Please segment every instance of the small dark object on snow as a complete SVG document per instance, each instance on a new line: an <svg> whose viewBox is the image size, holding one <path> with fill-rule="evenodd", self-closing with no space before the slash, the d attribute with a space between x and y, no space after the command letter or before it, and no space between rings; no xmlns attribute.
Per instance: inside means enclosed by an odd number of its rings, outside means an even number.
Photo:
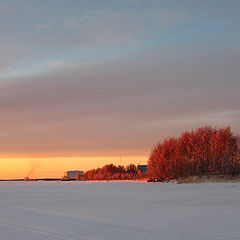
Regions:
<svg viewBox="0 0 240 240"><path fill-rule="evenodd" d="M154 178L152 179L148 179L147 182L165 182L168 180L164 178Z"/></svg>

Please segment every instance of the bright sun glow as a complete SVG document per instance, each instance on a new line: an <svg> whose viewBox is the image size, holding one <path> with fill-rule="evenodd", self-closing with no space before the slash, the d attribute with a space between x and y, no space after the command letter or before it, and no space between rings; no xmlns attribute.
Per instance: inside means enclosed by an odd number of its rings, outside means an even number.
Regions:
<svg viewBox="0 0 240 240"><path fill-rule="evenodd" d="M0 179L8 179L23 178L29 175L33 178L55 177L58 178L63 176L64 171L71 170L81 170L85 171L94 168L101 167L106 164L112 163L118 165L127 165L131 163L136 164L144 164L148 161L146 156L121 156L123 157L115 156L111 157L107 156L108 157L88 157L70 158L64 157L56 158L58 157L50 158L2 158L1 161L0 175Z"/></svg>

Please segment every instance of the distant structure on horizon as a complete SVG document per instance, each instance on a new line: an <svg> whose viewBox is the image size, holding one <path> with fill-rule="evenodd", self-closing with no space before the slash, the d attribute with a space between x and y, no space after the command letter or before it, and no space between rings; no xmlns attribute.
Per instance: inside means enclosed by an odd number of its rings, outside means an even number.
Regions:
<svg viewBox="0 0 240 240"><path fill-rule="evenodd" d="M138 173L143 173L147 172L147 165L137 165Z"/></svg>
<svg viewBox="0 0 240 240"><path fill-rule="evenodd" d="M85 173L82 171L75 170L71 171L68 171L64 172L64 176L63 179L66 180L80 179L83 175Z"/></svg>

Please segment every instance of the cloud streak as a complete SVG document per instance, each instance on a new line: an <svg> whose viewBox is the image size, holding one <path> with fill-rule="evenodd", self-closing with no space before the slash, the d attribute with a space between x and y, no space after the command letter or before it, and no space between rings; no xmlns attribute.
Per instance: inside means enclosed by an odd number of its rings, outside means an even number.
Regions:
<svg viewBox="0 0 240 240"><path fill-rule="evenodd" d="M231 125L234 131L239 131L239 68L240 57L239 40L239 4L236 0L228 4L224 1L206 1L197 3L193 1L131 1L67 1L30 1L26 3L17 0L0 3L0 29L1 33L0 46L0 113L0 155L45 156L67 156L146 155L153 144L163 137L206 124L219 125Z"/></svg>
<svg viewBox="0 0 240 240"><path fill-rule="evenodd" d="M20 152L24 154L32 154L36 153L65 155L70 154L80 154L91 155L93 151L97 154L117 154L121 152L133 154L146 152L160 136L182 131L183 126L187 124L189 128L198 126L202 124L214 123L222 125L232 125L238 131L235 115L239 115L239 95L238 66L236 62L240 56L238 52L228 53L219 51L207 53L201 53L197 51L180 62L179 58L184 55L184 49L173 56L167 51L162 51L123 58L113 62L97 63L81 68L76 65L36 76L26 77L14 83L0 86L0 107L2 116L0 121L1 131L6 133L0 136L0 143L2 152ZM222 113L226 113L223 117Z"/></svg>

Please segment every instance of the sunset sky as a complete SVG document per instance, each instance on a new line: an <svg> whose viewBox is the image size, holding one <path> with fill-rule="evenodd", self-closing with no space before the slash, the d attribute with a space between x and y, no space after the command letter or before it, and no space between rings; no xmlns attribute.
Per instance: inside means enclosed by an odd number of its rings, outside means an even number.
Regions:
<svg viewBox="0 0 240 240"><path fill-rule="evenodd" d="M23 178L34 167L33 177L60 177L64 171L74 169L85 170L101 166L112 162L116 164L145 163L153 145L166 136L177 136L183 131L209 124L218 127L230 125L235 133L240 133L240 0L187 1L143 0L15 0L8 1L0 0L0 171L0 178Z"/></svg>

